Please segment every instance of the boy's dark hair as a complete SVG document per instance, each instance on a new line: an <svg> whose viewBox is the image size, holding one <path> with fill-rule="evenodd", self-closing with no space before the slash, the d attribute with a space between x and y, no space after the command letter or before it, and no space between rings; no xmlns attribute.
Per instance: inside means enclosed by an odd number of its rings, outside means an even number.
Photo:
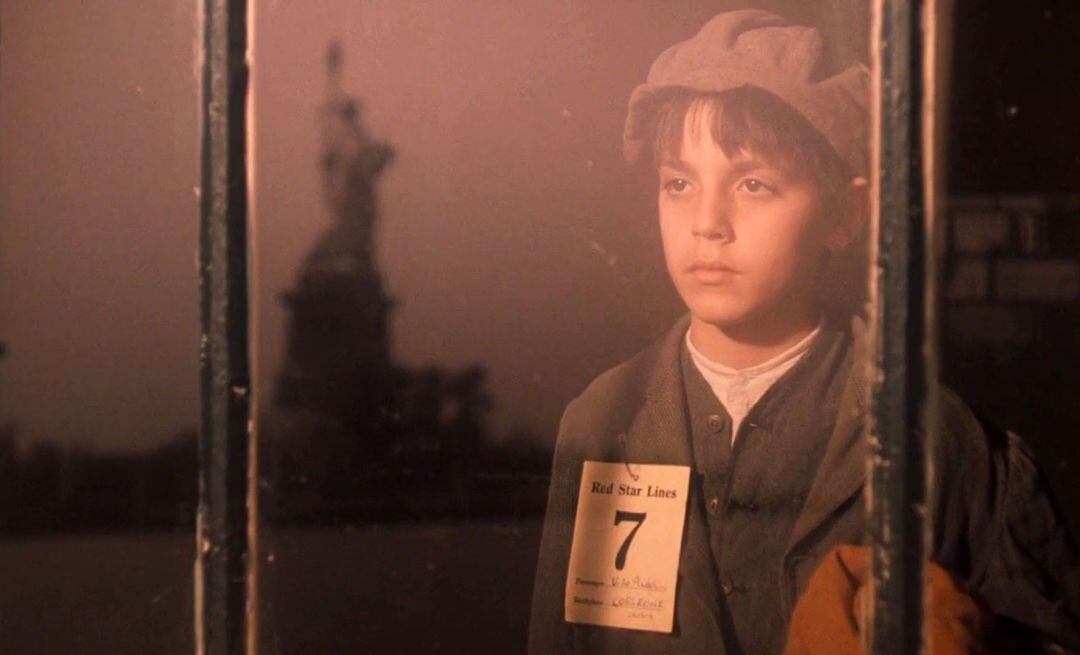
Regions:
<svg viewBox="0 0 1080 655"><path fill-rule="evenodd" d="M779 166L808 175L814 180L825 198L829 198L852 178L847 166L823 135L796 110L772 93L756 87L744 86L738 88L714 93L675 89L657 99L653 115L652 146L653 162L657 167L665 157L677 156L681 146L686 115L697 107L710 106L714 109L710 132L713 141L730 158L742 151L750 151Z"/></svg>

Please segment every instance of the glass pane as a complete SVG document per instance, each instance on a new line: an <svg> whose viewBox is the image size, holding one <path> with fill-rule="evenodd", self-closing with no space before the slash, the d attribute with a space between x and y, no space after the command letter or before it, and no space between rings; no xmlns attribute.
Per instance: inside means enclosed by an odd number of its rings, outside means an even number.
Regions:
<svg viewBox="0 0 1080 655"><path fill-rule="evenodd" d="M192 2L162 1L86 6L75 4L0 2L0 144L0 342L0 561L0 626L5 652L190 653L193 647L191 569L194 556L198 339L198 299L194 266L197 228L198 141L195 63L196 13Z"/></svg>
<svg viewBox="0 0 1080 655"><path fill-rule="evenodd" d="M962 592L982 602L982 613L968 612L967 624L992 627L986 648L1031 652L1080 649L1080 568L1074 529L1080 516L1080 498L1070 469L1078 464L1070 427L1080 416L1071 398L1080 381L1070 364L1077 359L1078 297L1080 293L1080 236L1075 227L1078 212L1075 150L1080 134L1070 117L1080 106L1080 92L1059 82L1078 73L1076 34L1080 12L1055 2L1038 2L1017 11L957 0L944 55L948 90L937 132L948 155L941 163L945 191L938 227L941 382L955 393L938 397L939 427L933 445L931 501L932 560L961 582ZM955 620L961 614L955 591L931 576L931 638L940 652L949 650L941 619Z"/></svg>
<svg viewBox="0 0 1080 655"><path fill-rule="evenodd" d="M622 146L627 100L661 50L696 33L719 10L716 1L680 3L678 12L658 3L531 3L495 7L485 2L408 3L388 2L256 3L256 306L262 538L260 558L261 651L522 652L526 639L552 454L563 410L594 378L672 331L686 307L668 277L657 218L657 169L627 166ZM855 2L832 7L771 3L826 31L831 64L842 68L864 59L869 15ZM852 270L836 277L848 311L861 309L865 242L852 236ZM853 508L841 530L860 540L863 521L857 485L843 499ZM805 488L784 493L784 508L801 506Z"/></svg>

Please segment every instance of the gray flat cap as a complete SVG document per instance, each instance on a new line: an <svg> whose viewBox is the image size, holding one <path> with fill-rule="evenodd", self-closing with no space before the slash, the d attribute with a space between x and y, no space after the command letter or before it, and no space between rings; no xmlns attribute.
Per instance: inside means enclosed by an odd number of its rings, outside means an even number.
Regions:
<svg viewBox="0 0 1080 655"><path fill-rule="evenodd" d="M632 91L624 133L624 155L632 163L639 158L649 134L649 114L656 99L666 91L684 89L701 92L719 92L746 86L755 86L774 94L800 112L829 142L855 175L866 175L868 166L869 72L865 65L856 65L831 76L822 73L823 43L818 29L793 24L788 20L763 10L742 10L719 14L705 24L695 36L664 51L651 66L646 82Z"/></svg>

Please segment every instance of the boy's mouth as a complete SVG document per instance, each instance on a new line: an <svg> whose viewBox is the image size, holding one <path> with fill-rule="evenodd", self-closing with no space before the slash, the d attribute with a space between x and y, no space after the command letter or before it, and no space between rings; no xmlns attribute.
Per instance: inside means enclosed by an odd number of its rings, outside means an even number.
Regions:
<svg viewBox="0 0 1080 655"><path fill-rule="evenodd" d="M725 283L741 273L738 270L722 262L698 260L692 263L687 270L695 279L704 284L720 284Z"/></svg>

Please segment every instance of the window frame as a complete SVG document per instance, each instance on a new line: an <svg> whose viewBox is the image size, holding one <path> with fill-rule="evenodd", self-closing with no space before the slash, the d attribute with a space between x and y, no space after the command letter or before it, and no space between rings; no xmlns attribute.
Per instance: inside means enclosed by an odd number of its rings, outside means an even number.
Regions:
<svg viewBox="0 0 1080 655"><path fill-rule="evenodd" d="M874 117L872 300L874 356L870 427L868 519L874 591L870 653L917 653L922 651L923 568L928 530L924 511L929 428L931 374L935 369L934 257L928 255L940 184L933 161L940 148L932 137L944 86L933 73L943 70L936 47L941 41L938 18L948 15L948 0L875 0L873 5ZM250 178L249 0L204 0L201 9L201 128L202 140L199 251L201 323L200 366L199 500L195 586L196 651L208 655L256 653L256 539L255 436L252 429L248 289L248 234Z"/></svg>

